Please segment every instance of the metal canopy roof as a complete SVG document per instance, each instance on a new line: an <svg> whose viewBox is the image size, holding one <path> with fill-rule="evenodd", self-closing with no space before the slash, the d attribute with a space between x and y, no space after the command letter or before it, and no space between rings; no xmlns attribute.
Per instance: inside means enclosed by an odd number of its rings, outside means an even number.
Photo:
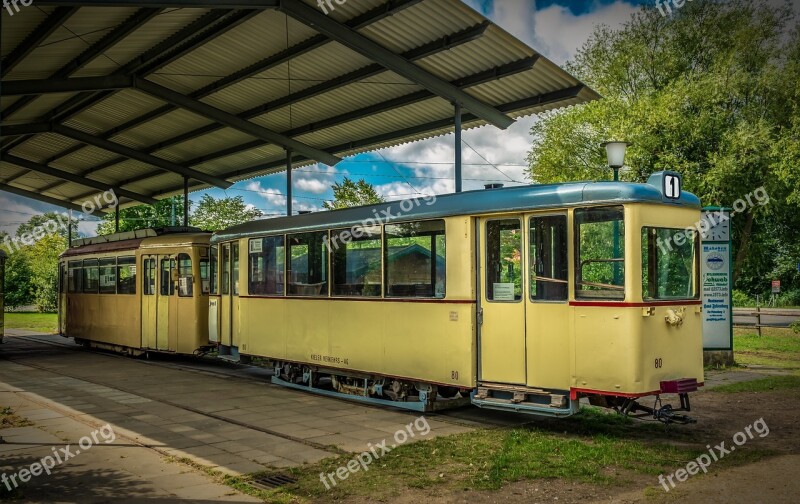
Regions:
<svg viewBox="0 0 800 504"><path fill-rule="evenodd" d="M340 4L334 0L327 15L315 0L90 0L76 1L38 0L12 14L2 9L0 111L0 189L71 208L112 187L124 204L151 203L181 192L188 177L190 190L229 186L234 182L285 170L287 149L291 151L293 167L319 162L330 165L350 155L453 132L455 102L464 107L463 124L466 129L490 123L505 129L516 118L598 98L598 94L458 0L351 0Z"/></svg>

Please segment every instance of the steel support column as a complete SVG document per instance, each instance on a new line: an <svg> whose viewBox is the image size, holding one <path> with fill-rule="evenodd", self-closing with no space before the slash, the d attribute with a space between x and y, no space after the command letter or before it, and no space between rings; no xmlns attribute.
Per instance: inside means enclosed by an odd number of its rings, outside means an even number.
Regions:
<svg viewBox="0 0 800 504"><path fill-rule="evenodd" d="M115 233L119 233L120 212L120 208L118 203L115 207Z"/></svg>
<svg viewBox="0 0 800 504"><path fill-rule="evenodd" d="M291 149L286 148L286 171L287 175L286 188L287 210L287 216L292 216L292 153Z"/></svg>
<svg viewBox="0 0 800 504"><path fill-rule="evenodd" d="M460 102L456 102L455 105L455 164L455 192L458 193L462 192L462 108Z"/></svg>
<svg viewBox="0 0 800 504"><path fill-rule="evenodd" d="M187 228L189 225L189 177L184 177L184 186L183 190L184 200L184 208L183 225Z"/></svg>

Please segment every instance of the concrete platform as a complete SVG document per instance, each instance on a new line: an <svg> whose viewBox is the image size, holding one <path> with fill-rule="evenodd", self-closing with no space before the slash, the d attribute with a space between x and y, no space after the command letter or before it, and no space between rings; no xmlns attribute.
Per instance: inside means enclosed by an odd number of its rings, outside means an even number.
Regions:
<svg viewBox="0 0 800 504"><path fill-rule="evenodd" d="M110 424L118 439L112 444L99 446L56 468L51 475L38 476L26 485L25 496L45 500L68 491L82 502L95 499L172 496L210 502L236 500L246 503L249 499L213 482L209 476L166 458L184 458L226 474L253 473L314 462L346 452L360 452L387 439L392 444L394 434L419 418L416 413L372 407L285 389L223 367L214 369L161 361L155 362L87 351L71 345L62 337L31 334L8 330L6 343L0 346L0 407L11 406L17 413L32 420L35 426L0 430L7 443L0 445L0 472L15 473L56 448L72 443L103 425ZM454 422L444 418L425 417L431 430L425 437L420 434L408 442L471 430L464 422Z"/></svg>

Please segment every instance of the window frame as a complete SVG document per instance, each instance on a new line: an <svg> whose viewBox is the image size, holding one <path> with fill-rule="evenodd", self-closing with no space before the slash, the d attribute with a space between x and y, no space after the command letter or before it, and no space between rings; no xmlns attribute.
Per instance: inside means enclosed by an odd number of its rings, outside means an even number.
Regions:
<svg viewBox="0 0 800 504"><path fill-rule="evenodd" d="M284 270L284 285L283 289L284 293L287 297L320 298L328 297L331 289L331 254L327 251L329 250L330 236L328 230L318 230L287 234L284 236L283 245L285 257L283 262ZM308 282L304 284L291 281L290 277L293 270L291 269L292 262L291 251L293 246L291 242L292 237L305 237L309 235L322 235L321 245L322 247L321 253L323 274L320 277L325 279L321 282L313 283ZM320 292L316 293L290 293L290 286L302 286L304 285L312 287L320 284ZM306 254L308 256L306 274L308 274L309 266L308 262L311 257L311 246L307 243L295 246L305 246L309 248Z"/></svg>
<svg viewBox="0 0 800 504"><path fill-rule="evenodd" d="M194 292L195 277L194 272L194 262L190 254L183 252L175 255L175 262L178 273L178 289L177 287L178 297L185 298L194 298ZM181 281L187 277L192 279L188 288L188 293L184 294L181 289ZM189 275L184 275L184 266L181 261L188 261L189 265Z"/></svg>
<svg viewBox="0 0 800 504"><path fill-rule="evenodd" d="M657 271L658 259L658 246L650 247L649 236L647 244L642 243L640 248L645 250L648 254L642 254L641 261L642 280L644 281L645 260L647 263L647 289L643 282L641 296L643 302L650 303L681 301L696 301L700 299L701 290L700 281L701 274L700 267L700 252L701 238L699 233L695 228L692 232L693 238L692 283L693 297L647 297L646 295L650 290L650 284L653 280L652 275L653 270ZM640 237L645 238L645 229L658 231L663 230L672 232L672 235L679 234L685 234L686 228L672 228L664 226L654 226L642 225L640 231ZM656 268L652 268L650 261L653 251L656 258L655 264ZM655 285L657 291L658 287L657 282Z"/></svg>
<svg viewBox="0 0 800 504"><path fill-rule="evenodd" d="M570 298L570 289L569 274L570 270L569 243L569 218L567 213L545 213L543 214L536 214L528 216L528 226L527 230L528 238L528 260L529 284L527 289L530 301L536 303L542 303L561 304L568 303ZM533 223L535 219L549 219L556 218L563 219L564 233L563 239L564 253L564 279L534 276L533 266L535 262L534 253L535 237L533 234ZM541 299L533 296L533 288L539 281L555 283L564 285L566 288L562 299ZM545 278L545 280L539 280L539 278Z"/></svg>
<svg viewBox="0 0 800 504"><path fill-rule="evenodd" d="M81 294L83 291L83 260L72 260L67 262L67 294Z"/></svg>
<svg viewBox="0 0 800 504"><path fill-rule="evenodd" d="M384 225L382 231L383 292L384 297L388 299L432 299L441 300L446 299L447 293L447 221L443 219L430 219L396 222ZM431 238L431 253L430 278L431 294L426 296L391 294L389 252L390 247L389 243L390 239L414 238L414 236L404 236L390 235L386 228L417 223L441 223L441 232L431 232L418 236ZM444 263L442 270L442 291L441 296L437 296L437 275L439 271L436 265L438 254L437 240L439 236L444 238L444 255L442 256Z"/></svg>
<svg viewBox="0 0 800 504"><path fill-rule="evenodd" d="M117 261L116 257L106 258L100 258L98 262L98 284L99 294L104 295L117 295ZM106 269L110 268L114 271L113 291L111 291L107 285L105 293L102 283L103 271L104 267Z"/></svg>
<svg viewBox="0 0 800 504"><path fill-rule="evenodd" d="M137 279L136 256L121 256L117 258L116 272L117 276L116 281L117 287L116 287L118 295L136 295ZM129 288L124 291L120 290L121 282L121 269L126 267L132 271L131 281L128 283Z"/></svg>
<svg viewBox="0 0 800 504"><path fill-rule="evenodd" d="M99 263L98 259L94 258L84 259L82 267L82 293L87 294L99 294ZM87 290L87 286L88 272L93 269L97 270L96 289L92 290ZM93 261L95 265L90 265ZM88 267L86 263L90 263Z"/></svg>
<svg viewBox="0 0 800 504"><path fill-rule="evenodd" d="M485 283L484 294L486 302L511 304L524 302L525 298L525 244L525 220L523 216L514 216L498 217L485 219L483 227L484 241L482 265L485 270L482 281ZM519 241L520 245L519 249L520 261L519 269L520 283L520 293L517 299L516 288L514 294L515 299L511 300L500 300L490 298L490 283L488 263L489 257L489 225L493 222L510 221L515 220L519 223ZM492 286L491 290L493 298L494 292L493 284L498 282L491 282Z"/></svg>
<svg viewBox="0 0 800 504"><path fill-rule="evenodd" d="M329 258L330 298L377 299L384 299L384 281L383 246L384 226L380 225L368 226L354 225L347 228L329 229L330 259ZM374 241L379 243L378 251L381 264L378 269L380 276L380 282L377 286L376 294L370 295L365 295L362 290L369 285L376 285L367 283L361 284L361 294L346 293L342 294L337 293L337 286L358 285L354 283L337 283L336 268L336 253L343 250L346 259L349 245L362 241ZM377 237L373 231L368 232L370 238L363 238L365 227L378 231ZM347 280L347 270L345 266L345 280ZM363 236L355 238L357 232ZM334 240L334 235L339 236ZM343 238L346 233L347 237Z"/></svg>
<svg viewBox="0 0 800 504"><path fill-rule="evenodd" d="M618 302L625 302L630 295L626 283L627 269L625 265L627 261L626 252L626 242L625 238L627 233L625 228L626 218L626 207L622 205L602 205L597 206L574 208L573 213L573 232L574 238L573 242L574 258L573 264L574 272L573 286L575 299L581 301ZM587 296L580 294L586 290L580 288L582 278L583 266L581 262L581 237L580 226L584 224L599 223L602 222L622 222L622 233L620 245L620 257L607 260L594 260L594 262L608 262L612 264L617 263L622 264L621 279L622 284L612 289L607 289L588 292L597 292L598 295ZM579 222L578 212L591 212L593 211L617 211L621 213L621 220ZM621 292L623 297L609 296L608 292Z"/></svg>

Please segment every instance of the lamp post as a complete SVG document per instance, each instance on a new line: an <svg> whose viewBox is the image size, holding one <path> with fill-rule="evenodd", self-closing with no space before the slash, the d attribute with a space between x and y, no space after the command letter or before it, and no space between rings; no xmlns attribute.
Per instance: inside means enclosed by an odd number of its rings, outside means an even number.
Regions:
<svg viewBox="0 0 800 504"><path fill-rule="evenodd" d="M624 164L627 147L632 144L624 141L609 141L601 144L601 147L605 147L607 155L608 165L613 171L613 181L619 182L619 171ZM620 252L619 221L615 220L613 224L613 252L615 260L619 258ZM620 264L618 260L613 263L613 284L617 286L620 282Z"/></svg>

